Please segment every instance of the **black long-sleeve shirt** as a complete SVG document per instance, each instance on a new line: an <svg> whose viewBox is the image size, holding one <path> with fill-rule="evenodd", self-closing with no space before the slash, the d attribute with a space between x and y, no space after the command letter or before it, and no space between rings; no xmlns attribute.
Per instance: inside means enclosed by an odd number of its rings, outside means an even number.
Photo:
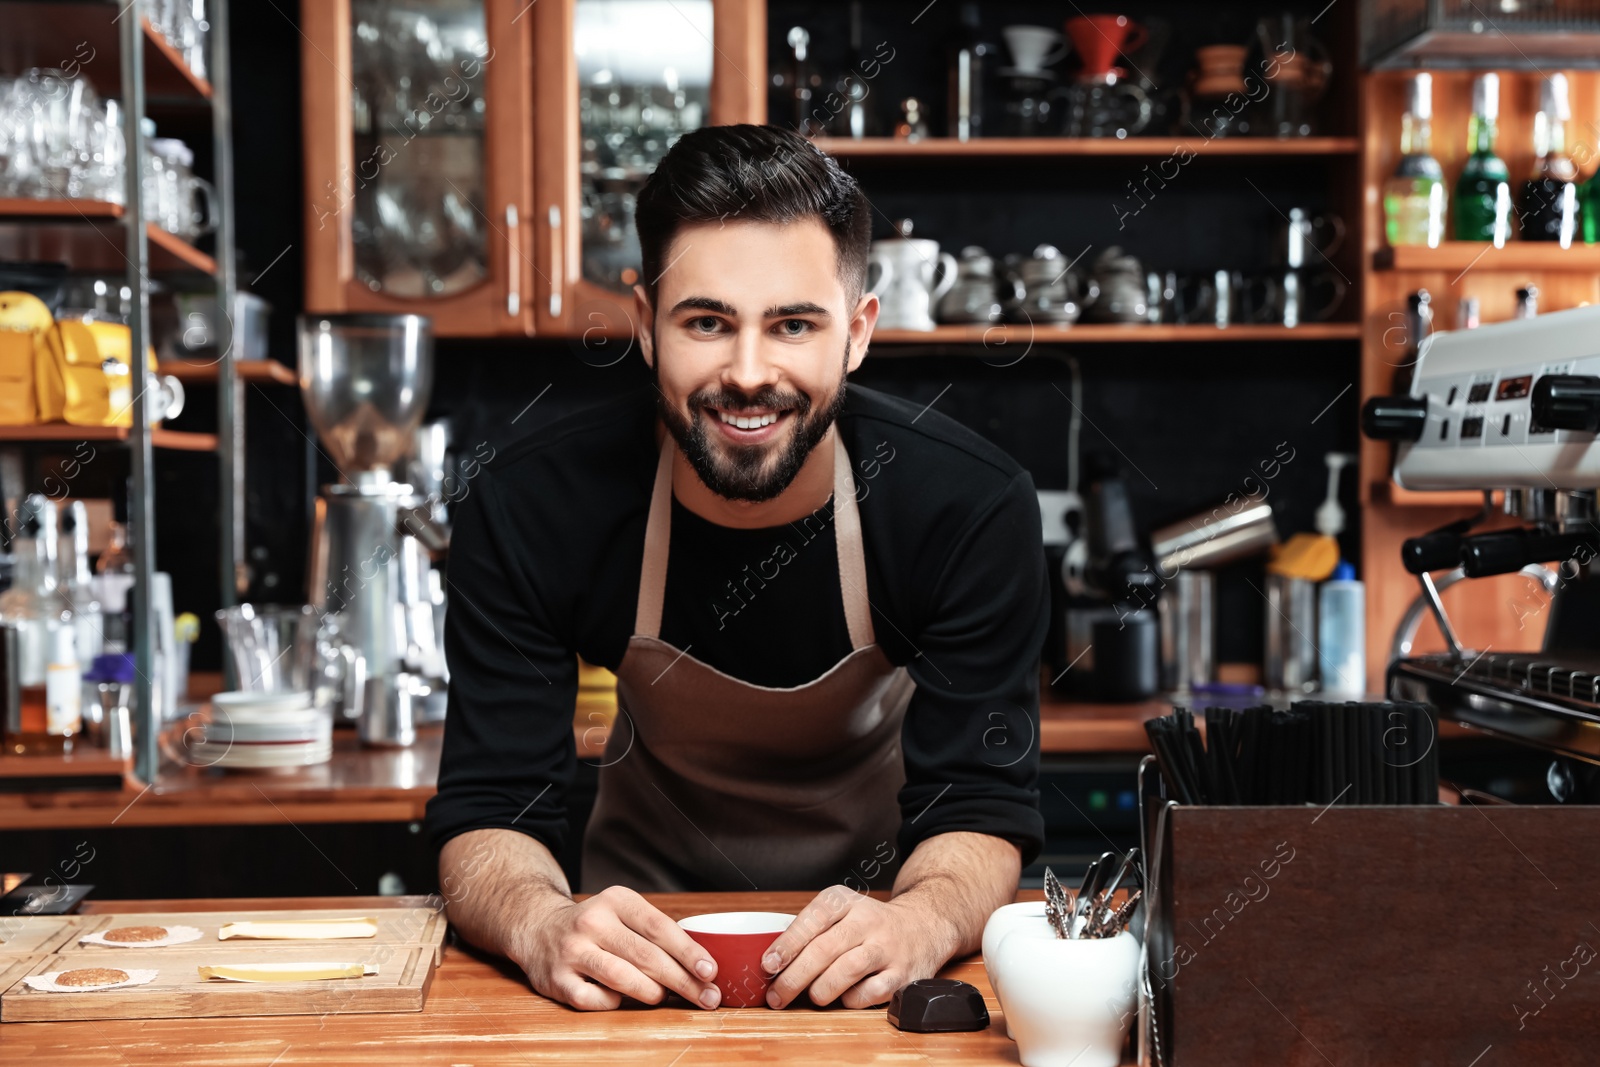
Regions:
<svg viewBox="0 0 1600 1067"><path fill-rule="evenodd" d="M529 435L485 464L454 511L445 643L452 681L437 795L428 804L427 821L435 845L474 828L507 828L529 833L559 855L568 833L564 797L575 772L576 656L615 670L633 631L647 512L657 464L654 390L642 390L621 400L567 416ZM903 724L902 857L928 836L951 831L978 831L1013 841L1030 863L1044 844L1038 801L1038 655L1049 615L1040 518L1031 477L1003 452L947 416L853 385L837 422L856 478L875 638L893 663L906 666L916 684ZM813 680L850 652L839 578L830 500L818 516L775 528L737 529L714 525L674 501L661 638L735 678L765 686L791 686Z"/></svg>

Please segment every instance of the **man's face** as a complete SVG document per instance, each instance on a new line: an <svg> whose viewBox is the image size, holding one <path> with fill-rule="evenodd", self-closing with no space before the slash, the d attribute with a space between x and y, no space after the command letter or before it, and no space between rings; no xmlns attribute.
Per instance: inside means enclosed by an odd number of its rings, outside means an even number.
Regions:
<svg viewBox="0 0 1600 1067"><path fill-rule="evenodd" d="M644 352L654 371L663 420L705 485L724 498L757 502L774 498L786 489L834 420L843 401L846 374L860 363L877 311L877 297L846 294L837 273L837 252L832 236L819 220L808 219L787 225L743 221L689 225L680 230L667 251L653 310L641 286L635 291L645 329Z"/></svg>

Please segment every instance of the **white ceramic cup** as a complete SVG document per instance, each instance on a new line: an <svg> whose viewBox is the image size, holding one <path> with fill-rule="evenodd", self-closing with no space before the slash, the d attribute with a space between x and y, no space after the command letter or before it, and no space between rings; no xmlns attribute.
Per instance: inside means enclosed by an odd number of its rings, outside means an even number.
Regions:
<svg viewBox="0 0 1600 1067"><path fill-rule="evenodd" d="M1014 930L1027 929L1050 930L1045 915L1046 903L1042 900L1004 905L992 913L985 925L982 937L982 957L991 987L1000 1002L1006 1025L1006 1036L1013 1039L1010 1013L1007 1008L994 962L1001 939Z"/></svg>
<svg viewBox="0 0 1600 1067"><path fill-rule="evenodd" d="M1062 46L1063 38L1060 33L1044 27L1017 25L1005 27L1002 32L1014 61L1014 66L1020 74L1039 73L1048 65L1058 61L1067 54L1068 48Z"/></svg>
<svg viewBox="0 0 1600 1067"><path fill-rule="evenodd" d="M991 974L998 974L1005 998L1002 1006L1024 1067L1118 1067L1126 1037L1136 1016L1138 975L1141 954L1138 940L1126 931L1107 939L1059 939L1047 928L1041 933L1028 926L1015 929L1001 937Z"/></svg>

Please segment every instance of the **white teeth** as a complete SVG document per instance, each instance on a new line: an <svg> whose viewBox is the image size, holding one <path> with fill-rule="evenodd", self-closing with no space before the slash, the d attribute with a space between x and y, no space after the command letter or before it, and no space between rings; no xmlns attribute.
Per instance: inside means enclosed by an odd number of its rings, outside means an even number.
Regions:
<svg viewBox="0 0 1600 1067"><path fill-rule="evenodd" d="M719 410L717 413L723 422L741 429L757 429L771 424L777 420L778 414L772 413L754 417L732 416Z"/></svg>

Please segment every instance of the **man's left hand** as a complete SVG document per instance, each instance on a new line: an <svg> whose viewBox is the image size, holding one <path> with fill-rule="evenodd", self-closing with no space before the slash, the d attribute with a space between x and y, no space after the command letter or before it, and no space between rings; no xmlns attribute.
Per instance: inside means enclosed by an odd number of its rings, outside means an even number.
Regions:
<svg viewBox="0 0 1600 1067"><path fill-rule="evenodd" d="M845 1008L866 1008L890 1001L894 991L915 980L934 976L954 952L958 937L952 922L920 904L914 891L884 903L840 884L822 891L772 945L762 962L768 974L777 973L767 997L770 1008L784 1008L804 990L819 1007L839 999Z"/></svg>

